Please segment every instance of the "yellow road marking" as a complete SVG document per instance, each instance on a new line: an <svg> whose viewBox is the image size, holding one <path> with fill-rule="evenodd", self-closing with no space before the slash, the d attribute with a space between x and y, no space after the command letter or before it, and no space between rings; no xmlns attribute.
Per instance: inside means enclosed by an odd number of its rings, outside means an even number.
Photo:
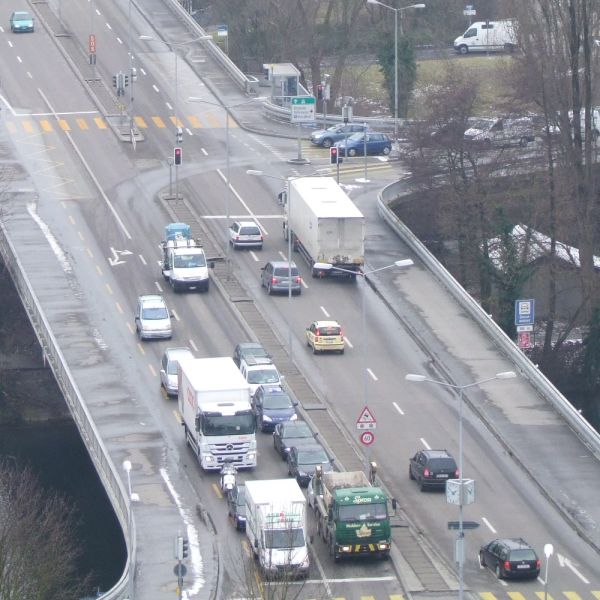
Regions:
<svg viewBox="0 0 600 600"><path fill-rule="evenodd" d="M392 594L389 596L389 600L404 600L403 595L401 594Z"/></svg>
<svg viewBox="0 0 600 600"><path fill-rule="evenodd" d="M134 328L132 328L131 324L128 322L126 322L126 324L131 334L134 334L135 332Z"/></svg>
<svg viewBox="0 0 600 600"><path fill-rule="evenodd" d="M99 265L96 265L96 269L98 273L98 274L102 276L103 274L102 270Z"/></svg>
<svg viewBox="0 0 600 600"><path fill-rule="evenodd" d="M141 344L141 343L138 342L138 348L140 352L144 355L145 355L145 351Z"/></svg>
<svg viewBox="0 0 600 600"><path fill-rule="evenodd" d="M99 117L94 117L94 121L96 125L99 129L107 129L107 127L106 123L103 118Z"/></svg>
<svg viewBox="0 0 600 600"><path fill-rule="evenodd" d="M536 596L541 600L554 600L552 596L550 594L546 594L542 591L538 591L534 593L536 594Z"/></svg>
<svg viewBox="0 0 600 600"><path fill-rule="evenodd" d="M87 123L84 119L80 118L76 118L76 121L79 128L83 130L88 130L89 128Z"/></svg>
<svg viewBox="0 0 600 600"><path fill-rule="evenodd" d="M183 122L179 119L174 116L171 116L170 119L173 124L177 127L183 128L184 126Z"/></svg>
<svg viewBox="0 0 600 600"><path fill-rule="evenodd" d="M222 499L223 497L223 495L218 485L214 483L212 485L213 490L218 497L218 498Z"/></svg>
<svg viewBox="0 0 600 600"><path fill-rule="evenodd" d="M111 295L113 295L113 293L112 289L108 283L104 285L106 285L107 292Z"/></svg>
<svg viewBox="0 0 600 600"><path fill-rule="evenodd" d="M581 596L578 593L570 591L564 591L563 593L565 597L569 600L581 600Z"/></svg>
<svg viewBox="0 0 600 600"><path fill-rule="evenodd" d="M230 129L235 128L239 127L238 126L237 122L232 118L229 116L228 115L229 123L229 127Z"/></svg>
<svg viewBox="0 0 600 600"><path fill-rule="evenodd" d="M63 131L70 131L71 129L67 121L63 119L59 119L58 122L58 123L60 127Z"/></svg>
<svg viewBox="0 0 600 600"><path fill-rule="evenodd" d="M154 368L150 363L148 366L150 371L154 378L155 376L156 378L157 374Z"/></svg>
<svg viewBox="0 0 600 600"><path fill-rule="evenodd" d="M600 600L600 591L596 591L592 590L591 593L596 599Z"/></svg>
<svg viewBox="0 0 600 600"><path fill-rule="evenodd" d="M48 133L53 132L53 128L51 123L48 120L44 119L40 121L40 126L44 132Z"/></svg>
<svg viewBox="0 0 600 600"><path fill-rule="evenodd" d="M200 121L196 116L192 115L187 117L188 120L194 129L198 129L203 127L202 123Z"/></svg>
<svg viewBox="0 0 600 600"><path fill-rule="evenodd" d="M151 118L155 125L159 128L165 128L166 126L164 122L161 118L157 116L156 116L151 117Z"/></svg>
<svg viewBox="0 0 600 600"><path fill-rule="evenodd" d="M116 307L119 313L122 314L123 314L123 310L119 302L116 302Z"/></svg>
<svg viewBox="0 0 600 600"><path fill-rule="evenodd" d="M215 115L211 113L208 113L204 115L205 120L207 121L212 128L219 128L225 126L221 122Z"/></svg>
<svg viewBox="0 0 600 600"><path fill-rule="evenodd" d="M27 133L35 133L33 125L31 121L23 121L22 124L23 127Z"/></svg>
<svg viewBox="0 0 600 600"><path fill-rule="evenodd" d="M492 593L488 592L480 592L479 595L482 600L496 600L496 596Z"/></svg>
<svg viewBox="0 0 600 600"><path fill-rule="evenodd" d="M85 239L83 235L79 230L78 232L78 236L79 236L81 241L85 241L83 240Z"/></svg>
<svg viewBox="0 0 600 600"><path fill-rule="evenodd" d="M138 116L134 116L134 121L138 128L147 128L148 126L144 119L142 117Z"/></svg>
<svg viewBox="0 0 600 600"><path fill-rule="evenodd" d="M373 596L361 596L361 600L375 600L375 597Z"/></svg>
<svg viewBox="0 0 600 600"><path fill-rule="evenodd" d="M518 592L507 592L507 594L511 599L512 600L526 600L524 595L522 593Z"/></svg>
<svg viewBox="0 0 600 600"><path fill-rule="evenodd" d="M93 259L93 255L92 251L88 248L86 248L86 252L88 253L89 257Z"/></svg>
<svg viewBox="0 0 600 600"><path fill-rule="evenodd" d="M178 410L173 410L173 413L175 417L177 422L181 425L183 421L181 415Z"/></svg>

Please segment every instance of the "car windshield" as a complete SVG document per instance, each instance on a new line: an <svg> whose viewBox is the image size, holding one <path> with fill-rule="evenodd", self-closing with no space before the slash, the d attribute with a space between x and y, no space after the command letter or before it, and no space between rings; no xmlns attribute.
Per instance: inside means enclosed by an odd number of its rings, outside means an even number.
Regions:
<svg viewBox="0 0 600 600"><path fill-rule="evenodd" d="M199 253L197 254L179 254L175 255L174 260L174 268L191 268L206 267L206 260L204 254Z"/></svg>
<svg viewBox="0 0 600 600"><path fill-rule="evenodd" d="M536 556L533 550L529 549L520 549L518 550L512 550L510 553L510 561L519 561L523 560L528 561L536 560Z"/></svg>
<svg viewBox="0 0 600 600"><path fill-rule="evenodd" d="M348 137L348 141L350 142L355 141L363 141L364 139L364 133L362 132L356 132L358 133L354 133Z"/></svg>
<svg viewBox="0 0 600 600"><path fill-rule="evenodd" d="M299 528L288 528L284 529L269 529L264 531L265 539L265 547L273 549L284 549L301 547L305 545L304 534L303 529Z"/></svg>
<svg viewBox="0 0 600 600"><path fill-rule="evenodd" d="M266 396L263 400L263 408L269 408L273 410L288 408L292 408L292 402L288 396L284 394L274 394L271 396Z"/></svg>
<svg viewBox="0 0 600 600"><path fill-rule="evenodd" d="M286 427L283 431L283 438L306 438L313 437L312 432L306 423L302 422L294 425L297 425L293 427Z"/></svg>
<svg viewBox="0 0 600 600"><path fill-rule="evenodd" d="M274 275L280 277L287 277L289 273L289 268L287 267L284 268L280 267L275 269L274 270ZM292 267L291 269L291 273L293 277L298 275L298 271L297 267Z"/></svg>
<svg viewBox="0 0 600 600"><path fill-rule="evenodd" d="M217 415L202 415L202 433L207 436L245 435L251 434L255 432L255 419L254 414L248 414L227 416Z"/></svg>
<svg viewBox="0 0 600 600"><path fill-rule="evenodd" d="M245 486L239 486L237 491L236 502L237 506L243 506L245 503Z"/></svg>
<svg viewBox="0 0 600 600"><path fill-rule="evenodd" d="M456 469L456 465L454 460L449 458L437 458L435 459L430 459L429 464L430 468L439 470L440 469L452 470Z"/></svg>
<svg viewBox="0 0 600 600"><path fill-rule="evenodd" d="M276 369L270 368L272 369L264 369L249 371L248 376L248 383L252 384L256 384L275 383L279 381L279 377L278 373Z"/></svg>
<svg viewBox="0 0 600 600"><path fill-rule="evenodd" d="M168 312L165 307L149 307L142 309L142 316L143 320L164 320L169 318Z"/></svg>
<svg viewBox="0 0 600 600"><path fill-rule="evenodd" d="M339 519L346 522L360 520L385 520L388 516L386 503L376 503L372 504L364 504L345 506L339 506Z"/></svg>
<svg viewBox="0 0 600 600"><path fill-rule="evenodd" d="M243 235L260 235L260 231L258 227L242 227L240 230L240 234Z"/></svg>
<svg viewBox="0 0 600 600"><path fill-rule="evenodd" d="M341 332L339 327L331 326L321 326L317 328L316 335L321 336L339 336Z"/></svg>
<svg viewBox="0 0 600 600"><path fill-rule="evenodd" d="M167 365L167 373L171 375L175 375L177 374L178 366L178 360L174 359L170 359Z"/></svg>
<svg viewBox="0 0 600 600"><path fill-rule="evenodd" d="M324 450L300 450L298 453L298 464L303 465L313 465L325 463L329 460Z"/></svg>

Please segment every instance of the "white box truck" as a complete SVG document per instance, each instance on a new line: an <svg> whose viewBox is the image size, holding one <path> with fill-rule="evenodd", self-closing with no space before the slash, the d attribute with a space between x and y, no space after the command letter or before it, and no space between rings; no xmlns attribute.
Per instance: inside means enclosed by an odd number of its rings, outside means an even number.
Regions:
<svg viewBox="0 0 600 600"><path fill-rule="evenodd" d="M484 21L476 22L469 26L465 33L455 39L454 44L454 48L457 53L464 54L472 52L506 51L511 52L515 50L517 46L517 38L516 34L517 20L508 19L507 20L491 21Z"/></svg>
<svg viewBox="0 0 600 600"><path fill-rule="evenodd" d="M239 468L254 468L257 463L255 420L250 401L250 387L231 358L211 358L186 359L179 362L178 377L178 402L187 441L194 451L203 469L208 470L219 470L225 462L230 462Z"/></svg>
<svg viewBox="0 0 600 600"><path fill-rule="evenodd" d="M350 277L354 279L364 264L364 248L365 226L364 216L334 179L330 177L301 177L289 180L289 188L287 192L280 195L285 207L283 230L285 240L291 235L293 249L299 251L310 266L313 278L333 275ZM318 268L318 264L330 266L327 268Z"/></svg>
<svg viewBox="0 0 600 600"><path fill-rule="evenodd" d="M258 560L262 574L269 579L307 577L309 572L309 562L306 521L306 499L295 479L279 479L277 480L251 480L245 482L246 524L246 534L254 555Z"/></svg>

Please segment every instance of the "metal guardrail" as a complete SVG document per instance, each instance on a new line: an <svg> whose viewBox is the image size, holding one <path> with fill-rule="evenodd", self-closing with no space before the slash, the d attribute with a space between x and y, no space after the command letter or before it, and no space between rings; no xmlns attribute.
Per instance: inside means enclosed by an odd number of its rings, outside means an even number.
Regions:
<svg viewBox="0 0 600 600"><path fill-rule="evenodd" d="M21 264L4 224L0 221L0 254L11 276L36 335L69 408L105 488L126 537L128 550L128 559L126 568L118 582L111 590L99 597L103 600L117 600L124 597L128 584L130 572L135 572L132 568L136 561L135 523L130 512L131 508L126 491L118 475L115 467L89 413L57 342L43 313L31 284Z"/></svg>
<svg viewBox="0 0 600 600"><path fill-rule="evenodd" d="M395 182L383 189L378 195L378 204L379 214L420 259L428 269L446 288L508 358L514 363L542 397L549 401L555 410L560 414L583 443L600 459L600 435L560 392L518 348L506 334L443 266L388 206L389 202L401 196L401 182Z"/></svg>

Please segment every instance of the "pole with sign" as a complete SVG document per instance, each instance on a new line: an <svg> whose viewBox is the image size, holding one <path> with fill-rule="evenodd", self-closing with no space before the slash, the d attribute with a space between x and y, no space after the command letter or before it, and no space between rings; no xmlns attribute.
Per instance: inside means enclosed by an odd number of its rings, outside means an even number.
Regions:
<svg viewBox="0 0 600 600"><path fill-rule="evenodd" d="M520 349L530 349L533 345L532 338L535 319L535 299L528 299L526 300L515 300L515 323L518 339L518 345Z"/></svg>
<svg viewBox="0 0 600 600"><path fill-rule="evenodd" d="M296 123L298 126L298 136L297 140L298 154L296 159L290 159L290 163L305 164L310 162L302 157L301 138L301 125L304 123L314 124L316 120L316 98L313 96L297 96L291 98L291 123Z"/></svg>

